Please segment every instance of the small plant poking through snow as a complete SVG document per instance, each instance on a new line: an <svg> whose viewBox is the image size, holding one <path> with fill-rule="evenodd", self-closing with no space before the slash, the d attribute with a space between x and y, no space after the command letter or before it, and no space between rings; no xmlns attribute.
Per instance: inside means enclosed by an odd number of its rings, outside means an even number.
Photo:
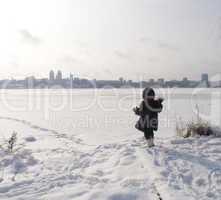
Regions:
<svg viewBox="0 0 221 200"><path fill-rule="evenodd" d="M15 153L19 151L19 150L24 148L25 144L26 143L17 143L18 139L18 133L14 131L13 131L11 136L7 139L4 140L2 144L1 146L0 144L0 150L1 150L6 153Z"/></svg>
<svg viewBox="0 0 221 200"><path fill-rule="evenodd" d="M9 152L13 152L13 150L16 144L17 138L17 133L15 132L13 132L11 137L9 138L8 143L8 150Z"/></svg>
<svg viewBox="0 0 221 200"><path fill-rule="evenodd" d="M197 118L196 121L193 121L193 120L185 124L182 120L181 117L176 123L176 132L178 136L186 138L189 137L200 136L205 135L203 136L208 136L214 134L214 133L209 123L210 122L205 121L200 118L199 109L198 105L196 105L197 114Z"/></svg>

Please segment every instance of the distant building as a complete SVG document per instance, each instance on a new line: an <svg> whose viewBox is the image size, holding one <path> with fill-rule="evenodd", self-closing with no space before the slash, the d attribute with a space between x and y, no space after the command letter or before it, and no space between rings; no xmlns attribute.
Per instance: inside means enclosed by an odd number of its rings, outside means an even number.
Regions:
<svg viewBox="0 0 221 200"><path fill-rule="evenodd" d="M59 81L63 80L62 79L62 73L59 69L56 76L56 80Z"/></svg>
<svg viewBox="0 0 221 200"><path fill-rule="evenodd" d="M205 73L201 75L201 82L206 81L208 82L209 78L208 79L208 75L209 74Z"/></svg>
<svg viewBox="0 0 221 200"><path fill-rule="evenodd" d="M37 79L36 81L37 83L35 87L38 88L47 88L48 86L48 79L46 78L40 78L42 79Z"/></svg>
<svg viewBox="0 0 221 200"><path fill-rule="evenodd" d="M149 79L149 83L150 85L154 85L155 82L154 79L150 78L152 79Z"/></svg>
<svg viewBox="0 0 221 200"><path fill-rule="evenodd" d="M49 79L52 83L55 79L55 75L53 70L52 69L49 73Z"/></svg>
<svg viewBox="0 0 221 200"><path fill-rule="evenodd" d="M159 86L164 86L165 82L163 78L159 78L157 82Z"/></svg>
<svg viewBox="0 0 221 200"><path fill-rule="evenodd" d="M96 83L97 88L113 88L111 87L117 88L121 88L123 86L124 82L124 79L123 81L117 80L97 80Z"/></svg>
<svg viewBox="0 0 221 200"><path fill-rule="evenodd" d="M201 86L205 87L209 87L209 77L207 73L203 73L201 76Z"/></svg>
<svg viewBox="0 0 221 200"><path fill-rule="evenodd" d="M167 87L174 88L180 87L180 82L182 81L174 80L169 80L171 81L166 81L166 83L165 83Z"/></svg>
<svg viewBox="0 0 221 200"><path fill-rule="evenodd" d="M181 86L182 87L189 87L189 81L187 77L185 77L182 79Z"/></svg>
<svg viewBox="0 0 221 200"><path fill-rule="evenodd" d="M124 81L123 77L120 77L119 80L121 85L125 84L124 83Z"/></svg>
<svg viewBox="0 0 221 200"><path fill-rule="evenodd" d="M133 81L132 80L128 80L127 84L128 83L130 85L134 84L133 83Z"/></svg>
<svg viewBox="0 0 221 200"><path fill-rule="evenodd" d="M71 81L75 80L73 78L73 74L70 74L70 81Z"/></svg>
<svg viewBox="0 0 221 200"><path fill-rule="evenodd" d="M73 74L70 74L70 88L73 88L73 80L74 82Z"/></svg>
<svg viewBox="0 0 221 200"><path fill-rule="evenodd" d="M80 79L77 77L75 77L73 83L74 81L74 85L78 86L80 83Z"/></svg>
<svg viewBox="0 0 221 200"><path fill-rule="evenodd" d="M33 76L29 76L31 77L27 77L25 80L25 88L30 88L30 89L35 87L35 77Z"/></svg>

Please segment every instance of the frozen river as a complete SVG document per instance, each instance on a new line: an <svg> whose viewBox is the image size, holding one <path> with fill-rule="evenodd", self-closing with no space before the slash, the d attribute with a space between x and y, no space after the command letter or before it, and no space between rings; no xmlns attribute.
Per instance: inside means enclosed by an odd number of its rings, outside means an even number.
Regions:
<svg viewBox="0 0 221 200"><path fill-rule="evenodd" d="M119 141L128 138L132 138L135 134L141 134L134 129L134 125L137 119L132 110L134 106L138 105L141 100L141 94L142 90L138 89L107 89L91 90L87 89L77 90L46 90L0 90L0 112L2 117L9 117L21 120L26 120L41 127L55 130L70 135L74 135L84 140L89 144L105 143L114 140ZM174 135L176 120L181 118L186 121L196 118L197 109L196 104L199 108L200 116L206 120L211 121L216 124L220 124L220 93L221 89L211 89L199 88L195 89L156 89L157 96L165 98L163 111L159 116L160 123L159 130L156 137L170 137Z"/></svg>

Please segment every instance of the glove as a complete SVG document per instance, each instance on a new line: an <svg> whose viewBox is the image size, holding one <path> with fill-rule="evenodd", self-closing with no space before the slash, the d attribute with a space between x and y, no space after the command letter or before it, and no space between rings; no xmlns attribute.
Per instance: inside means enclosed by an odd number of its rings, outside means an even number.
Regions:
<svg viewBox="0 0 221 200"><path fill-rule="evenodd" d="M135 114L139 114L139 109L140 108L136 107L134 108L133 109L133 110Z"/></svg>
<svg viewBox="0 0 221 200"><path fill-rule="evenodd" d="M165 99L161 98L156 99L161 103L164 101L164 100Z"/></svg>

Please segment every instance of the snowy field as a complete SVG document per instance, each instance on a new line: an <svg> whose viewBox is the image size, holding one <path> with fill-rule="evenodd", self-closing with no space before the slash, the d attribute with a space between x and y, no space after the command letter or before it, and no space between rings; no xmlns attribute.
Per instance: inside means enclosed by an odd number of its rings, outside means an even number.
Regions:
<svg viewBox="0 0 221 200"><path fill-rule="evenodd" d="M190 121L196 119L196 105L198 105L201 117L216 126L220 126L221 118L221 89L204 89L157 89L157 95L165 98L164 109L160 116L159 130L156 134L156 147L148 149L142 134L135 129L134 125L137 119L131 109L141 101L141 90L135 89L67 90L0 90L0 99L0 199L15 200L33 199L52 200L144 200L203 199L221 199L221 138L209 137L182 139L177 137L175 133L176 120L182 118L183 121ZM13 131L17 131L17 140L12 153L5 150L7 141L11 136Z"/></svg>

